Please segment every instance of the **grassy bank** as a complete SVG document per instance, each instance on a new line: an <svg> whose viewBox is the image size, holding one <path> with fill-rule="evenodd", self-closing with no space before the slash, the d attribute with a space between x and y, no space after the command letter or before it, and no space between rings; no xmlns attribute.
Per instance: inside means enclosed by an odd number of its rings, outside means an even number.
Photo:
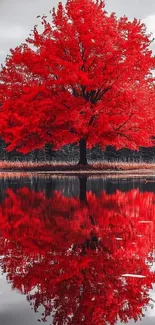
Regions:
<svg viewBox="0 0 155 325"><path fill-rule="evenodd" d="M142 171L155 171L155 163L146 163L140 162L142 163L132 162L99 162L91 163L85 166L79 165L72 162L65 163L61 162L28 162L24 161L22 162L16 161L12 162L6 161L0 161L0 170L3 171L57 171L72 172L77 171L99 172L114 171L120 171L124 172L135 171L136 173Z"/></svg>

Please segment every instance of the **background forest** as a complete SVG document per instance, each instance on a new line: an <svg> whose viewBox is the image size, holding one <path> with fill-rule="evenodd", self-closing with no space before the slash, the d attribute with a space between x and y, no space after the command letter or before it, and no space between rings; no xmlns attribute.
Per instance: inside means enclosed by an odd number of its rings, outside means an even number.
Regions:
<svg viewBox="0 0 155 325"><path fill-rule="evenodd" d="M33 151L27 154L20 153L14 150L11 152L7 152L5 143L1 138L0 143L0 159L1 161L5 160L10 161L32 161L37 162L50 161L63 162L77 162L79 157L79 149L77 145L67 145L63 147L59 150L53 150L50 144L45 145L44 149L39 150L39 149ZM111 146L107 146L105 151L101 150L99 146L95 146L95 147L91 149L87 149L87 157L90 162L107 161L111 162L115 161L132 162L155 162L155 146L150 148L140 147L138 151L131 150L127 148L123 148L117 151L116 148Z"/></svg>

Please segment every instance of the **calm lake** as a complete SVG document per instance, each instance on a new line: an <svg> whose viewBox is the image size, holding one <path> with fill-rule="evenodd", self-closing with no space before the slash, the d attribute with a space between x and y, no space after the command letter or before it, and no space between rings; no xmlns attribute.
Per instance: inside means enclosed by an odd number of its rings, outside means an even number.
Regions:
<svg viewBox="0 0 155 325"><path fill-rule="evenodd" d="M1 325L34 325L38 324L57 325L96 325L133 324L150 325L155 323L155 179L115 179L76 177L45 177L36 178L0 178L0 321Z"/></svg>

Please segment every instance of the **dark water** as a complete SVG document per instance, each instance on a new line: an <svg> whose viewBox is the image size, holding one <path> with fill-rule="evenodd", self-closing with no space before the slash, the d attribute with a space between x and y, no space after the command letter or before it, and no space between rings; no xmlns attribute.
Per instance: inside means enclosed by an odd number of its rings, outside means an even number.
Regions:
<svg viewBox="0 0 155 325"><path fill-rule="evenodd" d="M106 180L102 178L44 178L0 179L0 266L1 270L0 283L0 325L34 325L38 324L67 325L92 325L135 324L154 324L155 320L155 218L155 180L151 179L127 180Z"/></svg>

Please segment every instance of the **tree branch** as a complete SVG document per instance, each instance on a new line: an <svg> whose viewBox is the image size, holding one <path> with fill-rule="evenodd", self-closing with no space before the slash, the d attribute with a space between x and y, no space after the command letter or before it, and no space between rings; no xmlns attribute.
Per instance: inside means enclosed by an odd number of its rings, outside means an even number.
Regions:
<svg viewBox="0 0 155 325"><path fill-rule="evenodd" d="M115 131L119 131L131 118L133 115L133 113L132 113L128 116L130 117L116 128L115 127Z"/></svg>

